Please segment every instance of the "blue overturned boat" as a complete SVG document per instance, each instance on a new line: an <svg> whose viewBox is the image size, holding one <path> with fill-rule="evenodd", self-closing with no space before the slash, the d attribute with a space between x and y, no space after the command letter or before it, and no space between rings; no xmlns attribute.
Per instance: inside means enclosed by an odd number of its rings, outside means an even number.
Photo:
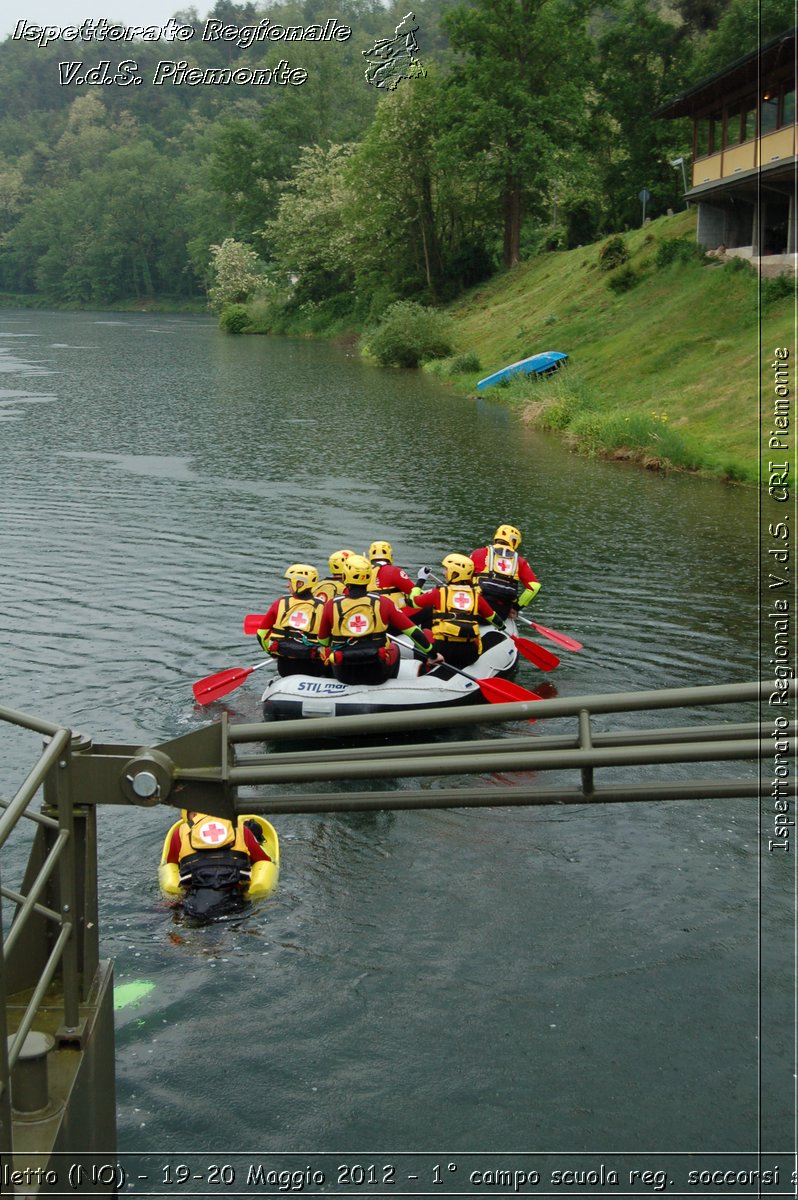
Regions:
<svg viewBox="0 0 798 1200"><path fill-rule="evenodd" d="M566 353L555 351L547 351L529 357L507 366L479 381L476 386L479 392L491 386L502 383L519 374L547 375L558 370L569 357Z"/></svg>

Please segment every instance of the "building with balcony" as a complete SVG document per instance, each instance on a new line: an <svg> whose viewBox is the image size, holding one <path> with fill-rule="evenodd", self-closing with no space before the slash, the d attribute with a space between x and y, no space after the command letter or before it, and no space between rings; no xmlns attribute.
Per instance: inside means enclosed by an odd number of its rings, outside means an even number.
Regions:
<svg viewBox="0 0 798 1200"><path fill-rule="evenodd" d="M796 29L775 38L678 96L657 114L669 118L690 117L693 123L692 183L684 197L698 208L697 240L708 250L724 247L727 253L752 258L764 274L795 265L796 243Z"/></svg>

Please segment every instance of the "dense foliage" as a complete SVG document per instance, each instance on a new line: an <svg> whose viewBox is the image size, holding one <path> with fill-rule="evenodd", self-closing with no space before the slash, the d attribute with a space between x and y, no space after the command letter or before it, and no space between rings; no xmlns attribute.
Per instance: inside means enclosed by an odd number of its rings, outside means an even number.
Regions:
<svg viewBox="0 0 798 1200"><path fill-rule="evenodd" d="M540 250L572 247L640 224L638 190L649 188L651 217L680 205L681 180L668 160L687 151L687 124L655 118L656 108L696 79L790 24L786 0L770 0L765 30L757 0L682 0L672 9L630 0L417 0L419 72L390 91L366 86L364 53L392 32L405 15L404 6L371 0L339 0L334 18L352 29L351 38L312 42L247 39L104 43L55 40L46 45L7 38L0 48L0 291L54 305L83 306L209 298L216 310L250 301L268 327L290 316L298 325L329 317L373 325L398 300L434 305ZM175 13L176 19L200 32L208 18L242 30L266 20L273 26L324 24L332 15L315 0L270 0L241 4L219 0L209 14ZM159 62L182 59L188 68L258 71L282 59L308 71L302 86L153 84ZM82 61L86 67L134 59L141 85L64 83L60 63Z"/></svg>

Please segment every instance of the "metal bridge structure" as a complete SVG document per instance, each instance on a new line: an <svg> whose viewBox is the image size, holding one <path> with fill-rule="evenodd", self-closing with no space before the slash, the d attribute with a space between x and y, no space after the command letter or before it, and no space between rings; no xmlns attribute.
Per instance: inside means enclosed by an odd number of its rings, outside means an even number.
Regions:
<svg viewBox="0 0 798 1200"><path fill-rule="evenodd" d="M112 961L101 958L97 886L96 815L97 805L186 808L232 819L245 812L306 814L345 811L752 799L769 793L771 784L761 764L773 756L773 721L768 726L771 683L754 682L509 703L434 711L233 725L226 718L155 746L104 744L57 724L0 706L0 720L39 737L42 748L14 797L0 800L0 1067L0 1194L22 1184L25 1195L38 1195L43 1170L68 1151L74 1164L106 1163L116 1147ZM793 716L780 718L779 735L785 758L794 760L798 744ZM13 856L27 864L17 887L7 884L7 868ZM613 715L635 713L639 728L606 729ZM101 1173L91 1195L116 1195L116 1182ZM728 705L743 709L745 721L722 719ZM662 723L662 714L688 709L680 723ZM780 700L779 714L793 713L796 687L792 684L787 710ZM476 733L470 738L451 740L460 729ZM497 772L508 787L485 780ZM409 780L409 786L385 787L390 781ZM484 736L490 726L501 726L492 738Z"/></svg>

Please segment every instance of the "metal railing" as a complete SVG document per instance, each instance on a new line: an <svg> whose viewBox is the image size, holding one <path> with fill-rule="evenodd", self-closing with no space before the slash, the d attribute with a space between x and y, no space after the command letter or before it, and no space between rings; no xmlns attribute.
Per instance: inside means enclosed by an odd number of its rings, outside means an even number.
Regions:
<svg viewBox="0 0 798 1200"><path fill-rule="evenodd" d="M13 1132L9 1080L38 1012L53 1004L52 991L60 985L63 1019L56 1037L82 1050L93 1039L113 1068L113 1020L109 994L112 970L99 971L96 859L96 805L105 804L189 808L231 818L245 811L269 813L630 802L709 798L758 797L770 788L764 771L718 776L718 764L772 758L773 727L766 729L762 716L772 685L757 682L388 714L230 725L225 714L215 723L153 747L97 744L62 727L0 706L0 719L45 737L44 751L14 797L0 803L0 851L23 819L34 827L34 842L21 888L0 886L0 902L15 906L6 936L0 922L0 1153L12 1153ZM596 729L596 716L632 712L649 713L680 708L691 710L691 723L655 728ZM384 780L496 774L506 783L385 789ZM458 741L429 739L439 730L522 723L524 731ZM739 704L751 709L751 720L729 722L708 718L708 710ZM792 759L796 753L796 722L784 719L780 701L779 738ZM689 779L664 777L675 764L711 764L713 769ZM9 996L15 991L28 997L9 1040ZM567 774L569 779L544 786L538 775L553 771ZM271 753L239 750L265 742L280 743ZM370 780L383 785L356 791L343 785ZM30 804L43 787L44 811L34 811ZM90 1032L89 992L98 1014ZM791 684L789 714L793 715L796 684ZM321 782L331 790L305 790L307 785ZM631 782L615 777L626 770L634 773ZM395 742L417 733L424 740ZM554 722L566 725L564 733L551 730ZM87 1083L84 1095L98 1090Z"/></svg>

